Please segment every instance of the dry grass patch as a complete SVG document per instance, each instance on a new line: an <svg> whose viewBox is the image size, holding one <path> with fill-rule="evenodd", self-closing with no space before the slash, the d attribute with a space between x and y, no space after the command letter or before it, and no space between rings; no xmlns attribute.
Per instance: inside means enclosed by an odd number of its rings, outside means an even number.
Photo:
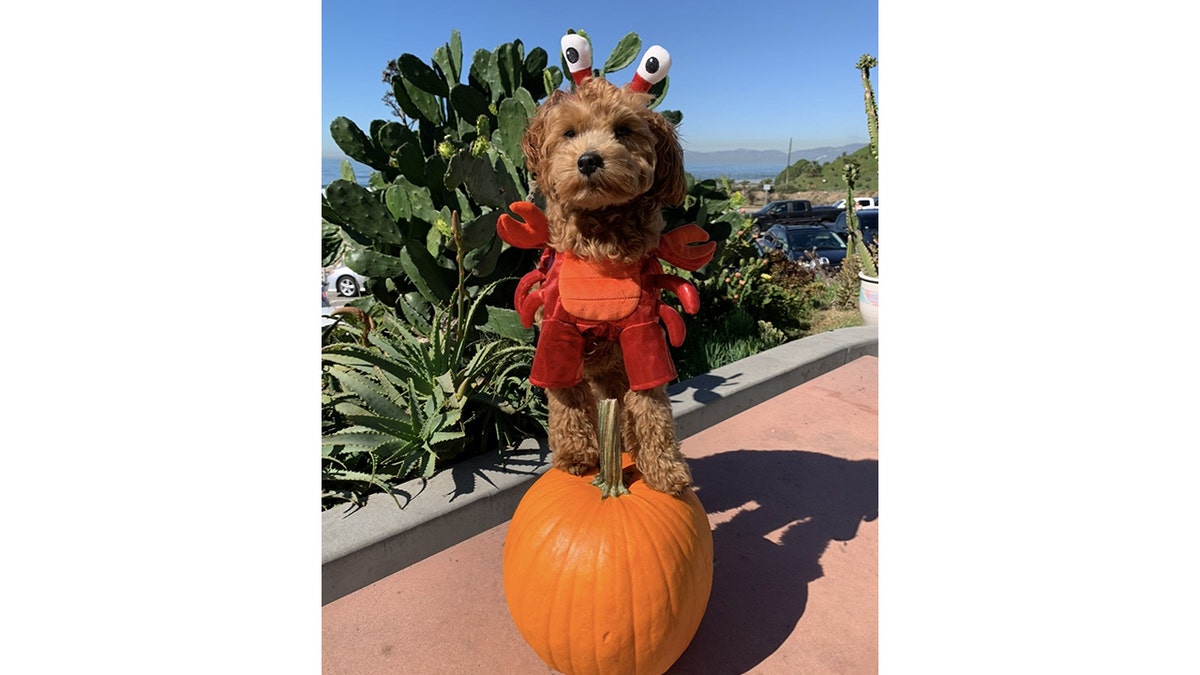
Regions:
<svg viewBox="0 0 1200 675"><path fill-rule="evenodd" d="M843 309L831 308L816 312L813 318L809 334L817 334L847 327L864 325L859 309Z"/></svg>

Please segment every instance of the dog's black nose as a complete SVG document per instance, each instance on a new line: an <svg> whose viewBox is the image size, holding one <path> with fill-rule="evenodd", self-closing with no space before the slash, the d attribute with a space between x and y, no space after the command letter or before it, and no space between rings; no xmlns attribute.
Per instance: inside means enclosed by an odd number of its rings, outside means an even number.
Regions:
<svg viewBox="0 0 1200 675"><path fill-rule="evenodd" d="M578 169L584 176L589 176L599 169L603 167L604 163L602 156L596 152L590 151L583 154L579 157L577 163Z"/></svg>

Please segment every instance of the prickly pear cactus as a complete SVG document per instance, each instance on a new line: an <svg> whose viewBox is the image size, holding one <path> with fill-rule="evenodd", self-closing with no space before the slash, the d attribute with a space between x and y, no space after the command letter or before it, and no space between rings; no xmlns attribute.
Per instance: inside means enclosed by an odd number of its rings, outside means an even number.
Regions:
<svg viewBox="0 0 1200 675"><path fill-rule="evenodd" d="M365 131L346 117L337 117L329 127L332 138L347 156L373 169L365 187L357 183L347 162L342 179L331 182L321 196L325 243L332 226L340 231L346 265L367 277L368 296L350 303L368 312L399 310L410 316L418 306L432 316L433 308L447 304L457 285L460 260L468 279L462 291L471 299L495 280L519 277L535 265L537 252L505 246L496 233L497 218L512 202L530 198L530 182L520 142L539 101L564 84L564 69L550 65L547 51L539 47L527 51L519 39L490 51L478 49L465 67L460 34L455 30L447 43L437 48L429 62L407 53L395 59L392 90L402 121L373 120ZM686 204L664 211L668 229L693 222L709 231L710 238L722 245L733 227L727 197L712 181L690 182ZM643 44L634 32L621 39L597 73L600 77L631 65ZM513 286L507 283L494 287L495 299L487 299L489 321L517 320L507 314ZM652 87L652 108L665 97L669 77ZM461 217L461 242L456 242L449 225L453 211ZM675 125L683 119L679 111L659 111Z"/></svg>
<svg viewBox="0 0 1200 675"><path fill-rule="evenodd" d="M536 252L507 248L494 232L498 216L509 203L529 197L529 180L520 146L521 136L540 99L563 82L558 67L547 67L547 51L537 47L527 54L520 40L476 52L469 67L464 69L461 39L456 30L448 43L436 49L429 63L407 52L396 59L391 91L407 122L373 120L366 131L345 117L335 118L329 134L346 155L374 170L365 187L356 182L347 165L342 179L331 182L322 195L323 221L340 229L346 265L367 277L370 296L353 302L369 311L378 304L409 313L418 306L429 310L448 302L456 285L460 259L468 280L463 292L472 298L494 280L521 275L534 264ZM453 211L462 219L461 243L455 241L449 225ZM505 307L512 289L500 288L493 306ZM505 309L488 313L492 320L504 316ZM458 245L467 249L459 257Z"/></svg>

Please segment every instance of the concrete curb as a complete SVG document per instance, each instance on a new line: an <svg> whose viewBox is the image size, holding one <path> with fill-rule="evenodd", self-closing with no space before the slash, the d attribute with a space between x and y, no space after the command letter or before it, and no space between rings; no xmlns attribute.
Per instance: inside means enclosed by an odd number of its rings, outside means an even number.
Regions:
<svg viewBox="0 0 1200 675"><path fill-rule="evenodd" d="M508 520L531 483L547 469L550 452L544 439L528 440L502 457L498 453L481 456L459 463L425 481L415 480L402 484L394 497L404 506L401 510L388 494L373 494L362 509L335 508L322 513L322 605L326 604ZM865 355L878 356L878 331L876 327L850 327L815 335L785 344L669 387L679 439L686 438L805 382Z"/></svg>

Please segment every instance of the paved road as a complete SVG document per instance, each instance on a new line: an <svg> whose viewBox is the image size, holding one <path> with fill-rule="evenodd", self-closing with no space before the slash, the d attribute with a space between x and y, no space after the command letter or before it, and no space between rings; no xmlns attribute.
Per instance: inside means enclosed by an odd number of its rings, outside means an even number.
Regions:
<svg viewBox="0 0 1200 675"><path fill-rule="evenodd" d="M339 296L336 291L327 291L327 297L331 307L335 309L343 306L355 298Z"/></svg>
<svg viewBox="0 0 1200 675"><path fill-rule="evenodd" d="M336 291L330 290L326 290L326 297L329 303L329 307L321 307L322 315L327 316L331 311L347 304L352 298L340 296ZM322 326L328 325L331 321L327 319L322 319Z"/></svg>

